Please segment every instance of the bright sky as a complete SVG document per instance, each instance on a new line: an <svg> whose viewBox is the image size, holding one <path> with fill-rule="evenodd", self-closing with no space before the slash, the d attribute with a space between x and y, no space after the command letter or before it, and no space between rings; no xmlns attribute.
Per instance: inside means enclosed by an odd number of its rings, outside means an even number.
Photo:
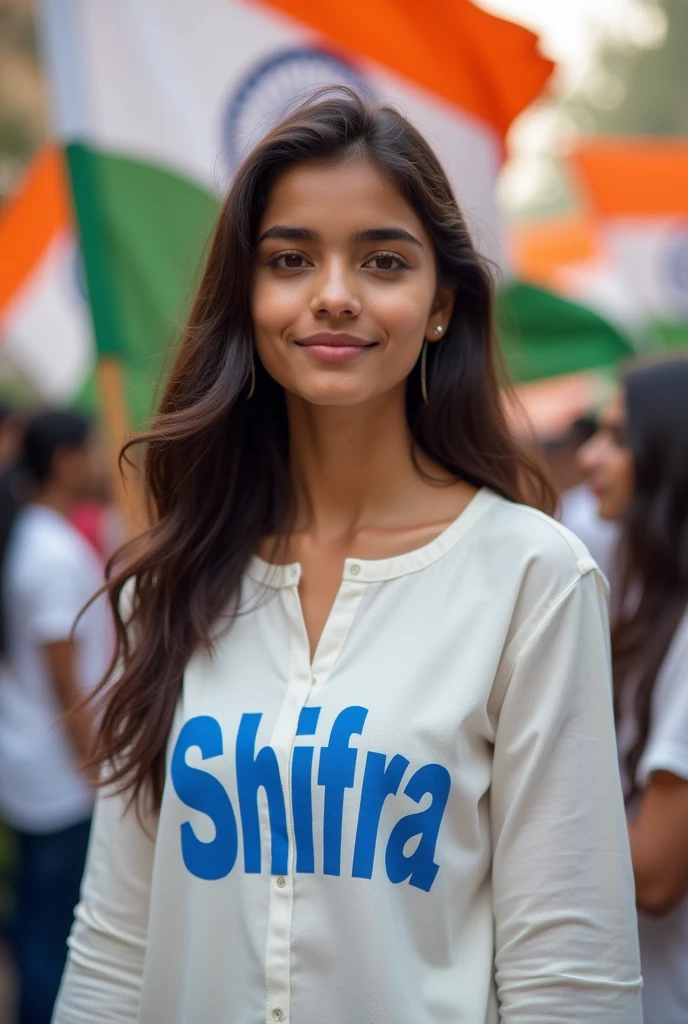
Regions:
<svg viewBox="0 0 688 1024"><path fill-rule="evenodd" d="M591 50L595 40L600 34L623 32L627 36L640 41L656 30L656 21L641 0L477 0L478 4L487 10L528 26L540 35L544 51L560 63L574 76L587 68Z"/></svg>
<svg viewBox="0 0 688 1024"><path fill-rule="evenodd" d="M542 51L557 62L560 71L553 82L553 94L563 96L589 79L595 45L600 38L611 37L643 45L661 38L663 27L661 12L643 0L473 0L486 10L526 25L540 36ZM500 195L506 211L516 212L539 196L559 187L551 162L551 153L570 140L571 127L552 104L533 107L515 122L508 139L510 158L501 175Z"/></svg>

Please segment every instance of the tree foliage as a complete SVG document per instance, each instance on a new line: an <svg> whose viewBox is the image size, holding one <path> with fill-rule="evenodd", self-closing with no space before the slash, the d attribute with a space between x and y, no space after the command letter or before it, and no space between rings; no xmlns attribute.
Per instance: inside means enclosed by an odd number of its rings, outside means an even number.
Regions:
<svg viewBox="0 0 688 1024"><path fill-rule="evenodd" d="M10 193L26 164L45 137L45 97L37 50L35 16L32 0L0 0L0 205L5 196Z"/></svg>
<svg viewBox="0 0 688 1024"><path fill-rule="evenodd" d="M688 135L688 0L646 0L646 7L658 9L664 17L666 28L659 44L647 48L608 39L599 46L597 54L597 80L600 84L599 94L586 95L583 89L566 104L566 109L583 129L602 133L656 135ZM618 101L610 103L605 94L605 84L618 90Z"/></svg>

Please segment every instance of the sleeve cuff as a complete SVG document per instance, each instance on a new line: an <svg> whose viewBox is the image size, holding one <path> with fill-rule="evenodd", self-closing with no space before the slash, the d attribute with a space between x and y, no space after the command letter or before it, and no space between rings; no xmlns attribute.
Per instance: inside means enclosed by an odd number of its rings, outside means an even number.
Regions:
<svg viewBox="0 0 688 1024"><path fill-rule="evenodd" d="M638 784L641 789L645 787L649 778L653 772L662 770L669 772L688 782L688 747L678 743L663 744L661 750L648 749L641 759L639 763L636 775Z"/></svg>

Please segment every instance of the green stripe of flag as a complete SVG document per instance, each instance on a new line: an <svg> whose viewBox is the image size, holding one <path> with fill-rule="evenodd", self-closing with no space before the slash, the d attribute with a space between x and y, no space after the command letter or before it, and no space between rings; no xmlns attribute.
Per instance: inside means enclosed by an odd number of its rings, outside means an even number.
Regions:
<svg viewBox="0 0 688 1024"><path fill-rule="evenodd" d="M139 426L149 419L156 385L166 366L193 296L209 234L219 209L219 201L201 187L165 169L74 143L67 147L71 179L77 213L87 283L99 353L119 356L125 369L126 397L133 425ZM92 382L87 386L84 404L92 404Z"/></svg>
<svg viewBox="0 0 688 1024"><path fill-rule="evenodd" d="M82 144L72 143L66 146L66 153L73 199L79 234L81 251L97 348L99 354L122 355L124 347L119 319L117 298L110 261L109 241L106 209L98 174L98 163L89 149Z"/></svg>

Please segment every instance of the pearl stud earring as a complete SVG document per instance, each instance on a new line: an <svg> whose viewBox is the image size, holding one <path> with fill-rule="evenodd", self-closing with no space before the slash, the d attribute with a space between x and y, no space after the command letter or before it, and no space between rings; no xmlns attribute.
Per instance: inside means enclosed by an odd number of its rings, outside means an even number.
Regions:
<svg viewBox="0 0 688 1024"><path fill-rule="evenodd" d="M438 325L434 328L433 333L437 336L441 335L443 331L443 327L440 325Z"/></svg>

